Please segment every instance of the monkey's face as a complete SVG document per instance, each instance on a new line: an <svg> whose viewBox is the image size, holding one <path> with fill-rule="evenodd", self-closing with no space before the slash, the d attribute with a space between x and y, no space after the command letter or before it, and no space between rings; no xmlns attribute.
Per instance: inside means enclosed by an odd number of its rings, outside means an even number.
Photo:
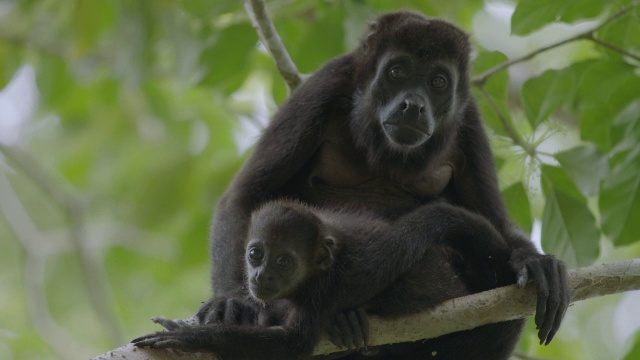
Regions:
<svg viewBox="0 0 640 360"><path fill-rule="evenodd" d="M470 100L468 88L468 70L469 44L467 35L456 27L443 21L426 19L419 15L403 12L379 18L364 41L362 48L355 52L355 71L353 107L349 123L352 137L357 147L366 151L369 164L379 170L388 169L393 172L396 168L406 174L406 169L422 168L431 154L436 154L452 136Z"/></svg>
<svg viewBox="0 0 640 360"><path fill-rule="evenodd" d="M289 298L298 292L303 291L302 284L320 271L328 270L333 263L336 240L332 237L323 235L321 220L308 208L297 203L273 202L264 205L253 213L250 226L245 256L248 288L252 296L263 302L276 299Z"/></svg>
<svg viewBox="0 0 640 360"><path fill-rule="evenodd" d="M362 92L356 105L356 114L362 114L353 120L366 123L360 126L368 126L383 133L386 147L397 152L409 152L429 141L441 124L449 121L453 118L456 100L455 90L458 77L456 67L449 60L426 60L400 50L390 50L379 60L375 75L366 89Z"/></svg>
<svg viewBox="0 0 640 360"><path fill-rule="evenodd" d="M305 260L301 258L301 254L291 247L270 245L263 241L257 240L252 242L247 246L246 257L248 284L249 290L251 295L258 300L265 302L277 299L285 298L291 294L297 288L299 284L306 276Z"/></svg>

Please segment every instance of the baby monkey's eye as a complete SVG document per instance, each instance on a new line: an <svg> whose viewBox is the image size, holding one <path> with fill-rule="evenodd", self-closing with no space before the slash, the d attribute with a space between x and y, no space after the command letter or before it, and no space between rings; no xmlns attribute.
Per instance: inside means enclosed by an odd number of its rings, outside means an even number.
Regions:
<svg viewBox="0 0 640 360"><path fill-rule="evenodd" d="M289 256L283 255L281 255L277 257L276 262L278 266L282 269L289 269L293 265L293 261Z"/></svg>
<svg viewBox="0 0 640 360"><path fill-rule="evenodd" d="M256 261L262 260L264 256L264 253L259 249L255 247L253 247L249 249L248 254L249 258Z"/></svg>

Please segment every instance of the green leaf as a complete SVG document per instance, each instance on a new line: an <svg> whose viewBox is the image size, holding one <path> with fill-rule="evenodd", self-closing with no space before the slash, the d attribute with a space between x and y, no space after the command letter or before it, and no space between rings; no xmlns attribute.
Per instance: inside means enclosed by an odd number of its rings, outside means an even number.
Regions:
<svg viewBox="0 0 640 360"><path fill-rule="evenodd" d="M73 19L71 23L78 39L77 48L80 53L84 53L94 46L102 34L112 26L115 18L115 10L112 2L105 0L76 0L74 10Z"/></svg>
<svg viewBox="0 0 640 360"><path fill-rule="evenodd" d="M616 155L630 151L636 148L640 142L640 100L636 100L630 104L617 115L613 121L611 129L611 139L613 146L612 152ZM615 159L611 161L614 165L618 163Z"/></svg>
<svg viewBox="0 0 640 360"><path fill-rule="evenodd" d="M552 253L565 262L568 267L585 266L592 264L597 258L599 254L599 241L600 235L595 223L596 221L584 202L581 202L557 189L553 189L548 192L542 220L542 228L541 232L543 249L548 253Z"/></svg>
<svg viewBox="0 0 640 360"><path fill-rule="evenodd" d="M229 92L237 89L245 78L251 53L255 50L258 39L256 34L253 28L247 24L229 26L218 33L214 45L203 51L200 61L202 66L209 71L202 82L204 85L220 87Z"/></svg>
<svg viewBox="0 0 640 360"><path fill-rule="evenodd" d="M506 106L509 80L507 71L503 71L491 76L483 86L486 95L476 87L472 88L475 98L477 99L480 112L483 116L485 124L498 134L505 136L507 135L504 126L493 104L496 106L505 120L511 122L510 114ZM497 65L507 61L507 57L501 53L496 51L494 52L485 52L480 54L473 63L472 72L473 75L479 75ZM487 94L493 103L492 104L487 98Z"/></svg>
<svg viewBox="0 0 640 360"><path fill-rule="evenodd" d="M640 146L636 146L636 148L627 154L626 158L620 163L615 166L610 176L604 180L599 200L599 205L603 230L613 241L617 245L626 245L640 240Z"/></svg>
<svg viewBox="0 0 640 360"><path fill-rule="evenodd" d="M637 20L640 18L640 7L633 10L626 15L609 24L596 33L597 38L627 50L632 49L640 49L640 28L640 21Z"/></svg>
<svg viewBox="0 0 640 360"><path fill-rule="evenodd" d="M503 197L509 213L514 222L523 230L528 233L530 233L532 229L532 218L530 204L527 194L522 182L517 182L506 189L502 191Z"/></svg>
<svg viewBox="0 0 640 360"><path fill-rule="evenodd" d="M597 195L600 187L600 182L607 177L609 170L607 158L593 145L587 145L576 147L556 154L555 157L562 166L563 170L569 175L576 185L585 196L592 196Z"/></svg>
<svg viewBox="0 0 640 360"><path fill-rule="evenodd" d="M218 17L221 13L230 11L234 7L239 8L237 0L217 0L213 2L209 0L180 0L180 7L187 13L192 16L210 21Z"/></svg>
<svg viewBox="0 0 640 360"><path fill-rule="evenodd" d="M328 9L316 23L312 25L302 39L298 46L294 49L290 49L297 65L300 71L304 73L310 73L314 72L328 60L332 58L340 55L349 49L344 48L344 41L345 37L343 24L345 15L342 6L337 6L340 4L335 4Z"/></svg>
<svg viewBox="0 0 640 360"><path fill-rule="evenodd" d="M549 70L540 76L532 78L525 83L522 88L522 97L525 111L530 124L534 130L541 122L548 119L551 114L558 108L573 101L576 85L576 73L570 68L562 71Z"/></svg>
<svg viewBox="0 0 640 360"><path fill-rule="evenodd" d="M611 125L615 115L637 98L640 93L640 78L634 73L635 68L619 59L605 59L597 61L590 61L575 65L576 72L581 75L581 80L577 86L576 101L575 105L580 114L580 131L582 139L593 142L601 149L611 149Z"/></svg>
<svg viewBox="0 0 640 360"><path fill-rule="evenodd" d="M537 30L550 23L559 22L572 23L584 19L595 18L611 3L610 0L587 0L577 1L571 0L567 1L549 0L521 0L516 7L515 11L511 19L511 32L515 35L525 35Z"/></svg>
<svg viewBox="0 0 640 360"><path fill-rule="evenodd" d="M59 58L55 57L42 57L37 65L39 70L36 79L42 100L45 105L55 107L66 99L71 89L75 88L76 83L72 75L69 70L68 64Z"/></svg>
<svg viewBox="0 0 640 360"><path fill-rule="evenodd" d="M624 359L625 360L635 360L640 359L640 332L637 332L636 336L635 337L635 344L627 354Z"/></svg>
<svg viewBox="0 0 640 360"><path fill-rule="evenodd" d="M555 190L562 191L565 195L570 196L581 202L586 202L586 200L574 182L565 171L563 168L546 165L543 165L541 169L542 179L542 186L545 194L549 194Z"/></svg>

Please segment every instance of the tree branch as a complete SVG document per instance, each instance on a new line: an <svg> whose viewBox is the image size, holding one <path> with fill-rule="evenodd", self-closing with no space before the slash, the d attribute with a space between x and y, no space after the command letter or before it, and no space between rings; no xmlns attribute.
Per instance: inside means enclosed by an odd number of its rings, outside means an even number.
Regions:
<svg viewBox="0 0 640 360"><path fill-rule="evenodd" d="M479 85L479 89L489 104L496 114L505 131L508 136L513 142L516 145L520 147L530 156L535 159L536 155L536 148L524 140L520 134L510 121L506 117L502 112L498 105L484 87L484 84Z"/></svg>
<svg viewBox="0 0 640 360"><path fill-rule="evenodd" d="M292 60L283 43L273 23L270 18L266 9L265 0L244 0L244 7L261 41L272 56L275 62L277 68L287 84L290 90L294 89L302 82L302 78L295 64Z"/></svg>
<svg viewBox="0 0 640 360"><path fill-rule="evenodd" d="M491 76L516 64L529 60L542 53L569 43L580 40L590 40L597 44L604 46L614 51L619 51L610 47L603 44L605 42L597 41L594 37L594 33L610 23L616 20L627 13L634 8L640 5L640 1L635 1L622 8L597 26L591 29L564 40L559 41L531 52L520 57L507 61L492 68L479 75L473 77L471 81L473 85L482 86ZM627 52L621 54L636 58Z"/></svg>
<svg viewBox="0 0 640 360"><path fill-rule="evenodd" d="M528 317L535 312L536 287L531 284L521 290L512 285L485 292L447 301L431 310L417 314L395 319L386 319L370 316L370 345L377 345L414 341L431 338L454 332L471 329L482 325ZM640 289L640 258L625 261L569 270L569 279L573 292L573 302L599 296ZM135 360L195 359L208 360L219 359L213 354L191 354L170 350L151 350L134 348L130 343L122 347L98 356L94 360L122 359ZM340 351L324 337L315 348L315 355L325 354Z"/></svg>

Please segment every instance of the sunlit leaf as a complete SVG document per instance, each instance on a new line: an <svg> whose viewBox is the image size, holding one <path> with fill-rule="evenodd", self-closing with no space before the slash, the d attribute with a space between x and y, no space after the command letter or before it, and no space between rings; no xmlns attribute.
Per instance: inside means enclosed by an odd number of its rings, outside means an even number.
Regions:
<svg viewBox="0 0 640 360"><path fill-rule="evenodd" d="M258 42L258 38L253 28L248 24L234 25L224 29L216 34L216 40L214 44L203 52L200 61L207 74L201 83L208 86L221 87L228 91L234 90L241 85L246 75L251 52L255 51Z"/></svg>
<svg viewBox="0 0 640 360"><path fill-rule="evenodd" d="M565 262L568 267L585 266L592 264L599 254L599 241L600 235L596 225L596 220L587 207L585 203L556 189L548 190L542 221L542 228L541 232L542 246L545 252L553 254Z"/></svg>
<svg viewBox="0 0 640 360"><path fill-rule="evenodd" d="M543 165L541 169L542 171L542 184L545 194L551 193L555 190L562 191L565 195L570 196L581 202L586 202L584 195L580 191L573 180L563 168L553 166Z"/></svg>
<svg viewBox="0 0 640 360"><path fill-rule="evenodd" d="M626 15L608 25L601 30L597 32L596 36L600 39L617 46L631 51L632 53L635 48L636 55L640 49L640 28L640 21L637 19L640 18L640 8L637 7Z"/></svg>
<svg viewBox="0 0 640 360"><path fill-rule="evenodd" d="M524 109L529 122L534 129L542 122L548 119L551 114L562 105L570 103L573 99L576 86L576 74L570 69L562 71L549 70L539 77L535 77L527 81L522 88L522 97L524 105Z"/></svg>
<svg viewBox="0 0 640 360"><path fill-rule="evenodd" d="M599 200L599 206L601 213L603 231L618 245L626 245L640 240L640 146L638 146L628 154L625 159L614 167L610 176L605 179L603 183Z"/></svg>
<svg viewBox="0 0 640 360"><path fill-rule="evenodd" d="M526 190L521 182L518 182L502 191L504 200L511 218L521 229L528 233L531 232L532 226L532 218L529 199L528 198Z"/></svg>
<svg viewBox="0 0 640 360"><path fill-rule="evenodd" d="M577 74L579 74L580 81L577 85L576 102L577 109L580 114L580 132L583 139L593 142L601 149L608 149L612 146L610 132L614 117L640 94L640 79L634 72L634 67L617 58L595 61L590 61L575 65Z"/></svg>
<svg viewBox="0 0 640 360"><path fill-rule="evenodd" d="M516 9L511 19L511 29L513 34L521 35L525 35L542 27L550 23L559 21L567 23L572 23L578 20L593 18L599 15L610 4L609 0L566 1L548 0L522 0L517 3Z"/></svg>
<svg viewBox="0 0 640 360"><path fill-rule="evenodd" d="M556 154L555 157L562 166L563 169L575 183L575 184L585 196L593 196L597 194L599 190L600 182L609 174L609 169L607 159L594 145L586 145L576 147Z"/></svg>
<svg viewBox="0 0 640 360"><path fill-rule="evenodd" d="M489 78L483 86L484 92L475 87L473 89L473 93L477 100L484 122L494 131L500 135L507 135L501 117L506 121L511 122L509 112L506 107L509 77L507 71L502 71ZM477 76L499 64L507 60L506 56L499 52L483 52L475 59L472 69L472 74ZM488 95L491 100L487 99Z"/></svg>
<svg viewBox="0 0 640 360"><path fill-rule="evenodd" d="M611 160L612 164L618 164L617 158L623 155L629 151L635 150L640 142L640 100L636 100L624 109L614 118L611 130L611 135L612 143L615 145L612 151L613 156Z"/></svg>

